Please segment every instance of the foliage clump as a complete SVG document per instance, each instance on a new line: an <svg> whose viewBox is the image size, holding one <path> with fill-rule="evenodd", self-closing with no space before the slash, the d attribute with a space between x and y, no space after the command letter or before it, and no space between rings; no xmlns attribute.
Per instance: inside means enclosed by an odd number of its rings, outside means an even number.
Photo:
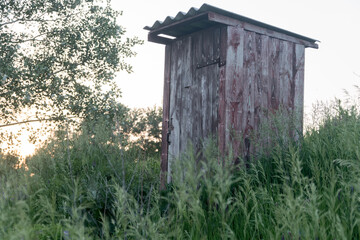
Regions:
<svg viewBox="0 0 360 240"><path fill-rule="evenodd" d="M133 72L130 64L126 63L125 59L136 54L132 48L144 42L136 37L125 37L126 29L118 24L118 18L123 13L113 10L110 1L98 0L69 0L64 1L52 0L2 0L0 5L0 121L15 121L23 111L35 110L32 119L48 119L60 121L70 117L77 117L83 119L92 119L116 109L116 103L121 94L115 80L116 72L122 71Z"/></svg>

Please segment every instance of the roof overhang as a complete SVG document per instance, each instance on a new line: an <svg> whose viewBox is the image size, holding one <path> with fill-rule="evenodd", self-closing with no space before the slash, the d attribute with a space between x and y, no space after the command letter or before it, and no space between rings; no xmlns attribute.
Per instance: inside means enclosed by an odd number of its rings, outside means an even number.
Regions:
<svg viewBox="0 0 360 240"><path fill-rule="evenodd" d="M148 40L152 42L163 44L167 44L179 37L193 33L201 30L219 25L237 26L249 31L251 31L288 41L294 42L306 46L304 47L318 48L317 44L318 40L313 39L279 28L227 11L211 6L207 4L203 4L200 9L191 8L187 13L179 12L174 18L168 17L162 22L156 21L151 27L147 26L143 29L150 31L148 35Z"/></svg>

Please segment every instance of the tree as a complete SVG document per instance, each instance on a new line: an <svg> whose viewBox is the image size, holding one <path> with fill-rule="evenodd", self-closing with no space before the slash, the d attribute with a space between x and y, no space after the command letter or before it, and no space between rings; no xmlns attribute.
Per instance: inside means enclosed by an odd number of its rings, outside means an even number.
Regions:
<svg viewBox="0 0 360 240"><path fill-rule="evenodd" d="M109 1L95 0L1 0L0 7L0 121L7 122L13 119L23 110L27 108L36 109L35 115L36 119L48 118L60 120L70 116L74 116L82 118L92 118L99 114L108 113L120 96L120 92L114 80L115 72L122 70L132 72L131 66L125 62L123 58L135 56L132 47L143 42L136 37L124 39L125 29L117 24L117 17L122 14L112 9Z"/></svg>
<svg viewBox="0 0 360 240"><path fill-rule="evenodd" d="M162 118L162 108L156 107L154 106L153 108L141 109L134 109L129 112L130 120L129 122L131 126L123 124L123 129L131 135L135 140L133 140L133 146L142 150L145 155L160 154L161 150L161 140Z"/></svg>

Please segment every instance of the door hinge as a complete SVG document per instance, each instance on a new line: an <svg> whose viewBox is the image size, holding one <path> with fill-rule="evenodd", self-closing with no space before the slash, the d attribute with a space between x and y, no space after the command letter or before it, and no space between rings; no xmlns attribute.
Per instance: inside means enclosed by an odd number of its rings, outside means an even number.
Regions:
<svg viewBox="0 0 360 240"><path fill-rule="evenodd" d="M219 58L214 59L206 61L207 62L198 63L196 66L197 70L198 69L212 65L217 64L218 64L219 67L226 65L226 61L222 61L219 56Z"/></svg>

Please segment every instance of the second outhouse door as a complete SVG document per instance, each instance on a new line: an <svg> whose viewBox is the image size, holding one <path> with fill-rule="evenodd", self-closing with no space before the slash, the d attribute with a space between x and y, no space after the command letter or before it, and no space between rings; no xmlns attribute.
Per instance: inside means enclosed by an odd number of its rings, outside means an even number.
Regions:
<svg viewBox="0 0 360 240"><path fill-rule="evenodd" d="M168 166L170 171L172 159L176 158L187 149L190 141L197 152L201 149L202 141L217 132L218 120L219 94L218 95L220 67L226 63L221 58L220 49L221 29L219 27L200 31L176 40L171 44L170 79L170 97L168 147Z"/></svg>

